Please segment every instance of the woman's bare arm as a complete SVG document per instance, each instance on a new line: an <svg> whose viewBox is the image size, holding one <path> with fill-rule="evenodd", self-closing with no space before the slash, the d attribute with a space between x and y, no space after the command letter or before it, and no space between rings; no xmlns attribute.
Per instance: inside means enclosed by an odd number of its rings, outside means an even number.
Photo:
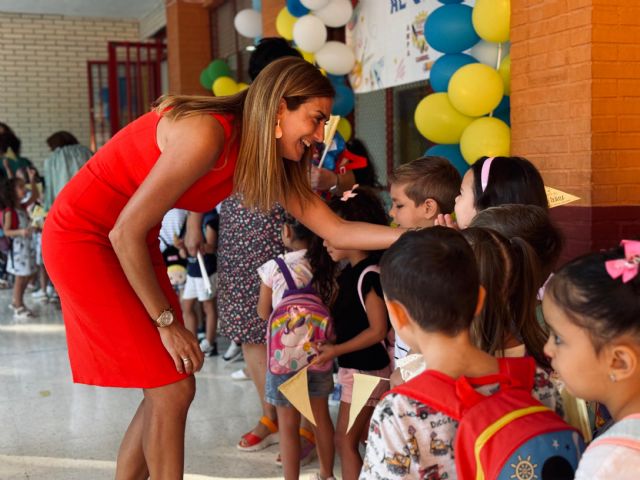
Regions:
<svg viewBox="0 0 640 480"><path fill-rule="evenodd" d="M286 210L316 234L331 243L335 248L342 249L377 250L385 249L395 242L405 230L403 229L371 224L360 222L351 222L344 220L335 214L319 197L315 197L303 207L300 200L290 196L282 203Z"/></svg>

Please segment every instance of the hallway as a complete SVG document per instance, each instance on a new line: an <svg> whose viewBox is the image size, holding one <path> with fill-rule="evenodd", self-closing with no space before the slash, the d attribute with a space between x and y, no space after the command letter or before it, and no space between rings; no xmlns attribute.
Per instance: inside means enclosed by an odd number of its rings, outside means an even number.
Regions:
<svg viewBox="0 0 640 480"><path fill-rule="evenodd" d="M101 480L112 479L115 471L115 456L122 436L142 396L140 390L108 389L73 384L68 363L64 331L60 311L53 305L34 301L26 294L27 303L39 311L39 316L27 323L15 323L7 306L11 292L3 289L0 293L0 441L0 480ZM250 429L259 416L258 402L252 382L235 382L229 379L229 374L240 367L240 363L226 363L219 357L209 357L198 376L198 392L190 412L187 428L185 480L248 479L281 479L281 469L275 463L277 445L260 452L242 453L234 447L241 435ZM315 462L303 469L302 479L318 467Z"/></svg>

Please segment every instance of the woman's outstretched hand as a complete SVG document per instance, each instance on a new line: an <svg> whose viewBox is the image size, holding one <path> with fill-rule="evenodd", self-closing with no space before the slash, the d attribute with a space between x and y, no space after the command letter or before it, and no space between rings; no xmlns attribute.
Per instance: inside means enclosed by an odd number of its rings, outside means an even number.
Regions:
<svg viewBox="0 0 640 480"><path fill-rule="evenodd" d="M171 356L179 373L193 374L202 368L204 360L204 356L194 335L180 323L174 322L171 326L158 329L164 346Z"/></svg>
<svg viewBox="0 0 640 480"><path fill-rule="evenodd" d="M456 229L457 230L459 230L459 228L456 222L455 222L450 214L438 214L434 223L435 226L443 226Z"/></svg>

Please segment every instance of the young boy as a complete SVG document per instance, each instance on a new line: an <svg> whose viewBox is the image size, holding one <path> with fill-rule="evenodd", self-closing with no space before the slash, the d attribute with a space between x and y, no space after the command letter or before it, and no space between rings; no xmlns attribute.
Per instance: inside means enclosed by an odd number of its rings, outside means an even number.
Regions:
<svg viewBox="0 0 640 480"><path fill-rule="evenodd" d="M421 228L433 226L438 214L453 213L456 196L460 194L461 176L454 166L446 158L434 156L425 156L397 167L389 177L390 191L392 207L389 213L397 225L404 228Z"/></svg>
<svg viewBox="0 0 640 480"><path fill-rule="evenodd" d="M405 234L387 250L381 261L381 281L390 318L396 332L414 351L421 352L429 369L434 370L454 379L465 376L473 379L499 373L498 359L474 347L470 339L469 328L472 320L482 307L483 299L474 255L470 247L460 233L452 229L437 226L431 228ZM400 394L390 393L376 407L371 420L367 448L360 479L379 478L391 479L410 478L457 478L453 448L458 423L452 418L420 402ZM497 384L489 384L475 389L487 396L497 388ZM544 396L539 389L536 396Z"/></svg>
<svg viewBox="0 0 640 480"><path fill-rule="evenodd" d="M455 199L460 193L461 177L456 168L445 158L436 156L425 156L397 167L389 177L390 193L392 204L389 214L399 227L412 229L419 228L432 227L436 218L439 214L452 213L454 209ZM396 362L400 361L409 354L409 349L405 343L396 336L394 357ZM394 372L392 384L400 381L399 374ZM404 366L406 362L399 362Z"/></svg>

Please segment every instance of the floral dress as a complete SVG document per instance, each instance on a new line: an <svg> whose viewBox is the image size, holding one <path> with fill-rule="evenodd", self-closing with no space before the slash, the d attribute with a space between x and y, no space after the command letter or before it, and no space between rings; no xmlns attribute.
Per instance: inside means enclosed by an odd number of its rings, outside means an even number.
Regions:
<svg viewBox="0 0 640 480"><path fill-rule="evenodd" d="M243 343L256 344L265 343L266 324L257 316L257 305L261 281L256 271L266 262L284 253L281 235L282 226L284 221L284 209L278 205L267 214L244 208L238 197L234 195L225 200L221 205L218 253L218 309L220 334Z"/></svg>
<svg viewBox="0 0 640 480"><path fill-rule="evenodd" d="M20 236L12 238L12 250L9 256L7 267L7 272L16 276L30 276L36 272L36 254L33 242L33 236L26 237ZM24 208L16 208L16 212L18 217L18 225L17 229L25 229L29 227L30 221L28 214Z"/></svg>

